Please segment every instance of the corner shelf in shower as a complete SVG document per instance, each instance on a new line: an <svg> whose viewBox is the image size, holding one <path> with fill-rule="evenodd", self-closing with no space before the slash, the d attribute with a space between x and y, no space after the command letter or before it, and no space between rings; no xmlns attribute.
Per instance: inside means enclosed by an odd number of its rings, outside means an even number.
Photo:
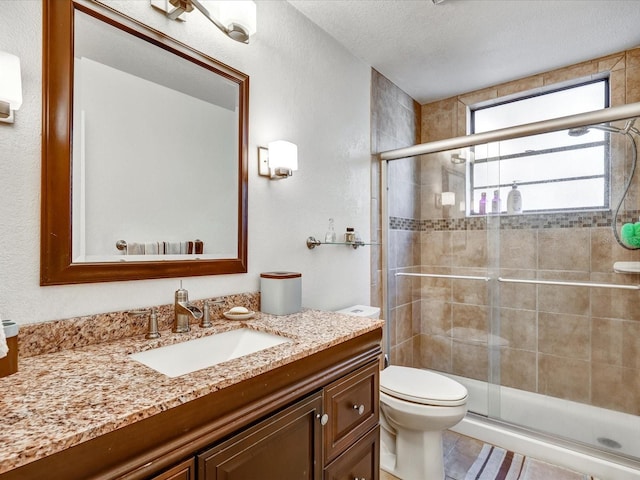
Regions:
<svg viewBox="0 0 640 480"><path fill-rule="evenodd" d="M313 236L309 236L306 241L307 249L313 249L321 245L337 245L350 246L354 249L357 249L358 247L370 245L380 245L377 243L369 243L361 241L347 242L322 242L318 240Z"/></svg>
<svg viewBox="0 0 640 480"><path fill-rule="evenodd" d="M640 262L615 262L613 266L614 272L619 273L640 273Z"/></svg>

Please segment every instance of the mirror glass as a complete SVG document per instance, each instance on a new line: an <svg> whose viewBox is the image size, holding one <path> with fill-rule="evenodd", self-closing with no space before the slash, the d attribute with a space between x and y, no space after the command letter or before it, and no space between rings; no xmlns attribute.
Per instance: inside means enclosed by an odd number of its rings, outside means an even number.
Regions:
<svg viewBox="0 0 640 480"><path fill-rule="evenodd" d="M110 9L91 2L48 0L45 13L45 41L49 41L49 55L45 55L45 148L43 152L43 232L41 284L69 283L246 272L246 173L248 77ZM62 137L49 127L59 122L64 115L68 129L66 145L59 144ZM65 11L72 14L68 30L58 28L55 18L64 19ZM67 186L54 180L66 175ZM67 64L74 75L64 74ZM67 31L66 48L62 44Z"/></svg>

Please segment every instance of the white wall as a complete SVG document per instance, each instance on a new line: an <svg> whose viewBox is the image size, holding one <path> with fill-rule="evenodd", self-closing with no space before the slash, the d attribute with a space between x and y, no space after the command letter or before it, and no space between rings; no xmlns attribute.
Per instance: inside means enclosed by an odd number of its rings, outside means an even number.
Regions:
<svg viewBox="0 0 640 480"><path fill-rule="evenodd" d="M186 23L171 22L151 8L146 0L108 2L128 14L250 75L249 170L249 270L248 274L185 278L183 284L193 298L259 290L259 272L274 270L300 271L303 275L303 306L330 309L369 301L369 247L356 250L340 246L323 246L310 252L304 242L308 235L324 236L329 216L335 218L336 229L340 234L346 226L354 226L368 239L370 202L369 145L370 68L351 55L285 1L258 1L258 32L249 46L228 40L197 12L190 13ZM42 0L0 0L0 49L21 57L24 102L13 125L0 125L0 316L27 323L171 302L179 279L171 279L44 287L39 286L40 197ZM276 139L286 139L299 145L300 170L290 180L270 181L257 175L257 146Z"/></svg>

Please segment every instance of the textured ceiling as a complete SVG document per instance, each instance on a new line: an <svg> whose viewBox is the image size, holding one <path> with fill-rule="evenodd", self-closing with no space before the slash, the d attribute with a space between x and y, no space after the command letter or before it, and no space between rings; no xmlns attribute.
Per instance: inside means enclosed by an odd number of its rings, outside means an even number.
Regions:
<svg viewBox="0 0 640 480"><path fill-rule="evenodd" d="M436 5L430 0L288 0L292 5L345 46L350 52L383 74L419 102L425 103L614 53L640 45L640 0L446 0Z"/></svg>

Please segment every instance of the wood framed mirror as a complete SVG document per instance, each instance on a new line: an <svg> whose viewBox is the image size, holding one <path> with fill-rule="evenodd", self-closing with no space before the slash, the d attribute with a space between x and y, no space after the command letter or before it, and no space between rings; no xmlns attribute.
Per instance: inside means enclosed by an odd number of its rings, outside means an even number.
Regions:
<svg viewBox="0 0 640 480"><path fill-rule="evenodd" d="M67 284L242 273L247 273L247 173L249 76L100 3L87 0L43 0L43 114L41 250L41 285Z"/></svg>

